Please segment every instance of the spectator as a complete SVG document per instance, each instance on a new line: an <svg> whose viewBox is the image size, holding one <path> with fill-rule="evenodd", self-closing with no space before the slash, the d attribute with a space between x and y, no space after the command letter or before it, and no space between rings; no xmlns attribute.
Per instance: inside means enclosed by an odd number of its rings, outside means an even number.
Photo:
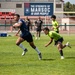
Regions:
<svg viewBox="0 0 75 75"><path fill-rule="evenodd" d="M39 19L35 21L35 25L36 33L36 38L34 39L40 39L42 27L43 22L40 17L37 18Z"/></svg>

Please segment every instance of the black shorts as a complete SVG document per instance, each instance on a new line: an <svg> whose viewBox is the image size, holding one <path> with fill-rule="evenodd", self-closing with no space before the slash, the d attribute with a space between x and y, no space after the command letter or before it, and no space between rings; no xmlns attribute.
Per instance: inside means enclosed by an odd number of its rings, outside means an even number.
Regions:
<svg viewBox="0 0 75 75"><path fill-rule="evenodd" d="M55 45L57 45L59 41L60 42L62 43L63 42L63 38L58 39L56 42L55 40Z"/></svg>
<svg viewBox="0 0 75 75"><path fill-rule="evenodd" d="M33 42L33 39L31 33L28 33L26 36L23 34L22 34L19 36L28 42Z"/></svg>
<svg viewBox="0 0 75 75"><path fill-rule="evenodd" d="M36 28L37 33L39 30L41 33L41 28Z"/></svg>

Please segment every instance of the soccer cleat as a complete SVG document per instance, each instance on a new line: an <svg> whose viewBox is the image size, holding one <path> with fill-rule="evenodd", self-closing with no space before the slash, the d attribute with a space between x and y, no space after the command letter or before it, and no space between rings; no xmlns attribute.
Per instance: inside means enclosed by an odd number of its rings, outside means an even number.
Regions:
<svg viewBox="0 0 75 75"><path fill-rule="evenodd" d="M64 59L63 55L62 57L61 55L61 59Z"/></svg>
<svg viewBox="0 0 75 75"><path fill-rule="evenodd" d="M71 48L69 41L68 43L67 41L66 46L69 46L67 47Z"/></svg>
<svg viewBox="0 0 75 75"><path fill-rule="evenodd" d="M42 60L42 56L40 52L38 55L39 56L39 60Z"/></svg>
<svg viewBox="0 0 75 75"><path fill-rule="evenodd" d="M22 54L22 56L24 56L28 50L26 49L25 49Z"/></svg>

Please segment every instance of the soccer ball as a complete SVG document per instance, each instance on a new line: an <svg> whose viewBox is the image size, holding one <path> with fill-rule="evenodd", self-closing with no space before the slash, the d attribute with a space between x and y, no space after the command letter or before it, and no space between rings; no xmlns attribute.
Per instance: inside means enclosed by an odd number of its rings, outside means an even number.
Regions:
<svg viewBox="0 0 75 75"><path fill-rule="evenodd" d="M17 30L19 27L13 27ZM15 25L19 24L17 23L13 24Z"/></svg>
<svg viewBox="0 0 75 75"><path fill-rule="evenodd" d="M15 25L19 24L17 23L13 24Z"/></svg>

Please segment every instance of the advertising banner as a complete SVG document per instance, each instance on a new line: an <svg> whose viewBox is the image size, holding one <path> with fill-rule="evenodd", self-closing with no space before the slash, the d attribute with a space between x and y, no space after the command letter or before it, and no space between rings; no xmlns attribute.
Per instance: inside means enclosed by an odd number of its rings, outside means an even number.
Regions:
<svg viewBox="0 0 75 75"><path fill-rule="evenodd" d="M53 3L24 3L24 16L49 16L53 15Z"/></svg>

